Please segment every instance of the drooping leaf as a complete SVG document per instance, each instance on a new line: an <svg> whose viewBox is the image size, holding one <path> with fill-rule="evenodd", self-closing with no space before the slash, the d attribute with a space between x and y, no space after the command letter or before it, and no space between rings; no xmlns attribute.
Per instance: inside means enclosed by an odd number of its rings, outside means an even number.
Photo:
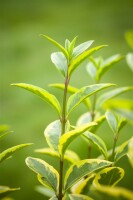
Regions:
<svg viewBox="0 0 133 200"><path fill-rule="evenodd" d="M109 186L113 187L114 186L124 177L124 170L122 168L116 167L110 167L106 168L97 173L93 181L93 186L97 188L98 187L102 187L102 185Z"/></svg>
<svg viewBox="0 0 133 200"><path fill-rule="evenodd" d="M0 198L7 196L8 194L15 191L20 190L20 188L11 188L7 186L0 186Z"/></svg>
<svg viewBox="0 0 133 200"><path fill-rule="evenodd" d="M130 31L126 31L125 36L127 42L129 46L133 49L133 30L128 30Z"/></svg>
<svg viewBox="0 0 133 200"><path fill-rule="evenodd" d="M68 58L69 56L67 51L64 47L54 40L48 36L42 34L41 36L45 37L47 39L57 47L58 47L59 50L61 50L68 60Z"/></svg>
<svg viewBox="0 0 133 200"><path fill-rule="evenodd" d="M84 159L86 160L82 160L73 165L71 165L67 172L65 176L65 178L64 182L65 186L64 185L65 190L67 190L78 181L83 177L90 174L95 171L97 170L108 166L111 165L111 162L103 160L95 159Z"/></svg>
<svg viewBox="0 0 133 200"><path fill-rule="evenodd" d="M116 117L113 112L107 111L106 111L105 115L108 123L110 127L114 134L116 134L118 126L118 122Z"/></svg>
<svg viewBox="0 0 133 200"><path fill-rule="evenodd" d="M71 194L69 195L70 199L71 200L94 200L90 197L85 195L79 194Z"/></svg>
<svg viewBox="0 0 133 200"><path fill-rule="evenodd" d="M17 145L7 149L0 153L0 163L8 158L17 151L21 149L29 146L33 144L30 143L25 143L27 144L23 144Z"/></svg>
<svg viewBox="0 0 133 200"><path fill-rule="evenodd" d="M85 42L81 44L74 48L72 55L72 57L76 57L85 51L91 46L94 41L95 40L91 40L86 42Z"/></svg>
<svg viewBox="0 0 133 200"><path fill-rule="evenodd" d="M88 97L106 88L113 86L114 85L109 83L107 84L96 84L88 86L86 86L82 88L74 94L69 97L67 105L67 114L69 115L71 111L83 101Z"/></svg>
<svg viewBox="0 0 133 200"><path fill-rule="evenodd" d="M130 162L133 168L133 137L129 140L128 147L128 153L127 154Z"/></svg>
<svg viewBox="0 0 133 200"><path fill-rule="evenodd" d="M92 142L90 143L93 143L99 150L104 156L106 160L108 157L108 155L107 148L103 140L98 136L92 133L87 131L88 132L86 132L82 135L88 140Z"/></svg>
<svg viewBox="0 0 133 200"><path fill-rule="evenodd" d="M59 146L59 151L62 156L63 156L66 150L70 143L80 135L86 131L89 127L96 125L96 124L95 122L92 122L88 123L85 125L79 127L74 130L71 131L64 134L60 137Z"/></svg>
<svg viewBox="0 0 133 200"><path fill-rule="evenodd" d="M61 107L56 97L45 90L39 87L33 85L22 83L18 83L14 84L11 84L11 85L20 87L25 89L31 92L40 97L45 101L51 105L51 106L55 108L59 115L60 115L61 111Z"/></svg>
<svg viewBox="0 0 133 200"><path fill-rule="evenodd" d="M116 55L114 55L104 61L98 70L97 76L97 80L100 80L104 73L109 70L112 66L113 65L116 63L117 63L125 57L123 56L122 56L118 54Z"/></svg>
<svg viewBox="0 0 133 200"><path fill-rule="evenodd" d="M133 53L128 53L126 57L126 60L128 65L133 72Z"/></svg>
<svg viewBox="0 0 133 200"><path fill-rule="evenodd" d="M115 154L114 161L116 162L128 153L128 146L129 140L125 142L118 147Z"/></svg>
<svg viewBox="0 0 133 200"><path fill-rule="evenodd" d="M65 78L67 74L68 63L67 65L67 60L63 53L61 52L55 52L51 54L51 59L53 63L59 71Z"/></svg>
<svg viewBox="0 0 133 200"><path fill-rule="evenodd" d="M105 103L109 100L117 96L129 91L133 90L133 87L121 87L116 89L115 89L105 93L100 96L97 101L97 106L98 108L102 106L101 105Z"/></svg>
<svg viewBox="0 0 133 200"><path fill-rule="evenodd" d="M39 185L35 187L35 190L43 195L49 197L51 197L56 194L51 190L49 189L44 187L44 186Z"/></svg>
<svg viewBox="0 0 133 200"><path fill-rule="evenodd" d="M99 46L86 51L82 53L74 59L73 60L69 67L68 74L69 72L69 77L72 73L78 66L80 64L92 54L104 47L107 45L101 45L103 46Z"/></svg>
<svg viewBox="0 0 133 200"><path fill-rule="evenodd" d="M40 159L36 158L35 158L30 157L26 158L26 163L28 167L36 173L40 175L42 178L43 176L44 181L47 182L47 183L50 187L51 188L55 191L57 191L59 182L59 175L57 171L50 165L44 161Z"/></svg>
<svg viewBox="0 0 133 200"><path fill-rule="evenodd" d="M50 148L51 148L56 151L58 151L58 147L59 141L61 134L62 128L60 120L57 120L53 122L48 125L45 130L44 133L46 140ZM67 131L65 132L69 131L70 125L69 121L67 121L65 130Z"/></svg>

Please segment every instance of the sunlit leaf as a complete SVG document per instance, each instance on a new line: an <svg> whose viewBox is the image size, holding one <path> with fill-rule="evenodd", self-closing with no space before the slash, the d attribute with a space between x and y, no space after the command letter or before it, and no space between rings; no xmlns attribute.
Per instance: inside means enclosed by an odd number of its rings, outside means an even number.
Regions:
<svg viewBox="0 0 133 200"><path fill-rule="evenodd" d="M67 60L69 56L68 57L68 53L66 49L61 45L53 39L48 36L42 34L41 36L45 37L47 39L57 47L58 47L58 49L62 51L62 53L66 56Z"/></svg>
<svg viewBox="0 0 133 200"><path fill-rule="evenodd" d="M69 189L72 185L73 185L83 177L90 174L95 171L97 170L108 166L111 165L111 162L103 160L95 159L87 159L79 161L77 163L71 166L70 167L67 172L65 176L64 185L65 183L65 190Z"/></svg>
<svg viewBox="0 0 133 200"><path fill-rule="evenodd" d="M67 114L69 115L72 110L76 107L88 97L106 88L113 86L114 85L109 83L107 84L97 84L86 86L82 88L74 94L69 97L67 105Z"/></svg>
<svg viewBox="0 0 133 200"><path fill-rule="evenodd" d="M14 84L11 84L11 85L20 87L29 91L40 97L45 101L51 105L51 106L55 108L59 115L60 115L61 111L61 108L59 103L56 97L45 90L39 87L33 85L22 83L18 83Z"/></svg>
<svg viewBox="0 0 133 200"><path fill-rule="evenodd" d="M71 200L94 200L90 197L85 195L77 194L71 194L69 195L70 199Z"/></svg>
<svg viewBox="0 0 133 200"><path fill-rule="evenodd" d="M51 59L53 63L59 71L60 73L61 71L61 73L65 78L67 74L67 69L68 65L67 64L67 60L63 53L61 52L56 52L51 54Z"/></svg>
<svg viewBox="0 0 133 200"><path fill-rule="evenodd" d="M113 112L107 111L106 111L105 115L108 123L111 129L114 133L115 134L116 134L118 125L117 117L115 116Z"/></svg>
<svg viewBox="0 0 133 200"><path fill-rule="evenodd" d="M133 137L129 140L128 147L128 154L127 154L130 162L133 168Z"/></svg>
<svg viewBox="0 0 133 200"><path fill-rule="evenodd" d="M49 197L51 197L56 194L51 190L49 188L45 188L44 186L39 185L35 187L35 190L43 195Z"/></svg>
<svg viewBox="0 0 133 200"><path fill-rule="evenodd" d="M126 60L128 65L133 72L133 53L128 53L126 57Z"/></svg>
<svg viewBox="0 0 133 200"><path fill-rule="evenodd" d="M107 45L101 45L103 46L99 46L86 51L82 53L74 59L73 60L69 67L69 72L68 70L69 73L69 77L72 73L78 66L80 64L92 54L104 47Z"/></svg>
<svg viewBox="0 0 133 200"><path fill-rule="evenodd" d="M0 163L8 158L17 151L21 149L29 146L33 144L30 143L25 143L27 144L23 144L17 145L7 149L0 153Z"/></svg>
<svg viewBox="0 0 133 200"><path fill-rule="evenodd" d="M89 127L96 125L96 124L95 122L91 122L89 123L88 123L85 125L79 127L74 130L73 130L62 135L59 142L59 151L61 155L64 155L65 152L70 143L80 135L86 131Z"/></svg>
<svg viewBox="0 0 133 200"><path fill-rule="evenodd" d="M50 165L44 161L40 159L36 158L29 157L27 158L26 159L26 163L28 167L36 173L40 175L54 191L57 191L59 182L59 175L57 171Z"/></svg>
<svg viewBox="0 0 133 200"><path fill-rule="evenodd" d="M117 149L115 154L114 161L116 162L128 153L128 146L129 140L125 142L120 145Z"/></svg>

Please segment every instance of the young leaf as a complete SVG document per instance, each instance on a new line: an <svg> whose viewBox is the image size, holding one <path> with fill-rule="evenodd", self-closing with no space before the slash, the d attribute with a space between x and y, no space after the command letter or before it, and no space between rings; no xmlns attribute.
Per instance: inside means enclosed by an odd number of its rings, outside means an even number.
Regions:
<svg viewBox="0 0 133 200"><path fill-rule="evenodd" d="M58 200L58 199L55 195L48 200Z"/></svg>
<svg viewBox="0 0 133 200"><path fill-rule="evenodd" d="M45 101L51 105L51 106L55 108L59 115L60 115L61 111L61 108L59 103L55 96L51 94L45 90L39 87L32 85L23 83L20 83L16 84L11 84L11 85L20 87L25 89L31 92L40 97Z"/></svg>
<svg viewBox="0 0 133 200"><path fill-rule="evenodd" d="M43 195L49 197L51 197L56 194L51 190L49 188L45 188L44 186L39 185L35 187L35 190Z"/></svg>
<svg viewBox="0 0 133 200"><path fill-rule="evenodd" d="M128 53L126 56L126 60L128 65L133 72L133 53Z"/></svg>
<svg viewBox="0 0 133 200"><path fill-rule="evenodd" d="M103 160L95 159L84 159L86 160L82 160L73 165L71 165L67 172L65 176L65 178L64 182L65 186L64 185L65 190L67 190L78 181L83 177L90 174L95 171L108 166L111 165L111 162Z"/></svg>
<svg viewBox="0 0 133 200"><path fill-rule="evenodd" d="M106 160L108 158L108 154L106 146L103 140L98 136L92 133L87 131L87 132L82 135L88 140L92 142L99 150L104 156Z"/></svg>
<svg viewBox="0 0 133 200"><path fill-rule="evenodd" d="M53 63L59 71L60 73L61 71L61 73L65 78L67 74L67 69L68 65L67 64L67 60L63 53L61 52L56 52L51 54L51 59Z"/></svg>
<svg viewBox="0 0 133 200"><path fill-rule="evenodd" d="M71 58L75 44L78 37L77 35L71 42L68 50L69 52L70 58Z"/></svg>
<svg viewBox="0 0 133 200"><path fill-rule="evenodd" d="M93 181L93 185L95 188L100 187L102 187L102 185L110 186L112 187L116 185L124 176L124 170L122 168L116 167L110 167L106 168L97 173Z"/></svg>
<svg viewBox="0 0 133 200"><path fill-rule="evenodd" d="M132 90L133 90L133 87L121 87L116 89L115 89L105 93L100 96L97 101L97 107L102 107L100 106L109 100L119 95L129 91Z"/></svg>
<svg viewBox="0 0 133 200"><path fill-rule="evenodd" d="M40 175L45 181L45 183L46 181L48 185L53 188L54 191L57 191L59 182L59 175L57 171L50 165L44 161L40 159L36 158L35 158L30 157L26 158L26 163L28 167L36 173Z"/></svg>
<svg viewBox="0 0 133 200"><path fill-rule="evenodd" d="M59 141L61 134L61 124L60 120L57 120L49 124L46 128L44 132L44 136L46 137L46 140L50 148L51 148L56 151L58 151L58 147ZM66 132L69 131L70 125L69 121L67 121L66 126Z"/></svg>
<svg viewBox="0 0 133 200"><path fill-rule="evenodd" d="M58 47L58 49L62 51L62 53L66 56L67 60L69 56L67 51L64 47L54 40L48 36L42 34L42 36L46 38L47 39L57 47Z"/></svg>
<svg viewBox="0 0 133 200"><path fill-rule="evenodd" d="M85 195L79 194L71 194L69 195L70 199L71 200L94 200L90 197Z"/></svg>
<svg viewBox="0 0 133 200"><path fill-rule="evenodd" d="M71 131L66 133L67 134L63 134L60 139L58 148L59 148L60 155L61 155L63 156L66 150L70 143L80 135L86 131L86 129L87 131L89 127L96 125L96 124L95 122L91 122L87 124L79 127L74 130Z"/></svg>
<svg viewBox="0 0 133 200"><path fill-rule="evenodd" d="M74 48L72 55L72 57L76 57L85 51L91 46L94 41L95 40L91 40L86 42L85 42L81 44Z"/></svg>
<svg viewBox="0 0 133 200"><path fill-rule="evenodd" d="M125 142L117 148L114 159L114 162L116 162L128 153L128 146L129 140Z"/></svg>
<svg viewBox="0 0 133 200"><path fill-rule="evenodd" d="M104 47L107 45L101 45L103 46L99 46L86 51L82 53L74 59L73 60L69 67L68 74L69 72L69 77L75 69L76 69L79 64L80 64L92 54Z"/></svg>
<svg viewBox="0 0 133 200"><path fill-rule="evenodd" d="M106 88L113 86L115 84L111 84L110 83L106 84L96 84L88 86L86 86L82 88L74 94L69 97L67 105L67 115L69 115L72 110L76 107L83 101L88 97Z"/></svg>
<svg viewBox="0 0 133 200"><path fill-rule="evenodd" d="M106 111L105 115L108 123L111 129L114 133L115 134L116 134L118 125L117 119L115 115L111 112L110 111Z"/></svg>
<svg viewBox="0 0 133 200"><path fill-rule="evenodd" d="M129 140L128 147L128 153L127 154L130 162L133 168L133 137Z"/></svg>
<svg viewBox="0 0 133 200"><path fill-rule="evenodd" d="M0 154L0 163L8 158L17 151L28 146L33 145L30 143L25 143L27 144L23 144L17 145L7 149L1 153Z"/></svg>

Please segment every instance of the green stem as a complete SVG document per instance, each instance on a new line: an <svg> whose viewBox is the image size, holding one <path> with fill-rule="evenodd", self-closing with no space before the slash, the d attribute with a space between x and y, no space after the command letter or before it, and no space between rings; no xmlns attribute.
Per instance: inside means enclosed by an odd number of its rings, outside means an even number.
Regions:
<svg viewBox="0 0 133 200"><path fill-rule="evenodd" d="M115 151L116 146L118 138L118 133L116 133L114 137L114 142L111 156L111 160L114 161Z"/></svg>

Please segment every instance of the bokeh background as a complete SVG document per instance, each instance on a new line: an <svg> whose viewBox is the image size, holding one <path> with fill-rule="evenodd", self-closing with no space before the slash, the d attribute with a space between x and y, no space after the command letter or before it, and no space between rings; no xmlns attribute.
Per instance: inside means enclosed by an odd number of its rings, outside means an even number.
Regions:
<svg viewBox="0 0 133 200"><path fill-rule="evenodd" d="M81 0L0 0L0 123L9 125L14 132L0 142L0 150L22 143L31 142L35 144L15 154L12 159L9 159L1 164L0 169L0 184L7 185L14 187L21 187L21 190L11 195L14 199L27 200L48 199L35 191L35 187L38 183L35 174L29 170L24 161L27 156L33 156L43 158L58 168L55 158L51 160L47 157L36 154L33 149L45 147L46 143L43 134L45 127L51 122L57 119L56 115L49 106L40 99L29 93L18 88L10 87L11 83L23 82L37 85L44 88L57 95L61 102L62 92L48 87L48 83L63 82L63 79L50 61L50 54L57 49L50 43L38 35L43 34L49 35L63 45L66 38L71 40L78 34L77 44L94 39L95 41L94 46L104 44L109 44L107 48L102 50L97 53L105 58L112 55L119 53L124 55L132 50L128 46L125 40L124 35L127 30L133 29L133 0ZM125 59L112 68L102 80L104 82L113 82L121 86L133 85L133 74L127 65ZM84 63L74 74L71 81L71 85L79 87L93 83L87 74ZM125 157L119 164L126 170L127 177L119 184L133 191L133 172ZM105 122L98 133L106 142L110 149L113 141L113 136ZM80 153L81 158L87 157L87 147L84 142L80 142L81 138L74 141L70 147ZM132 127L129 123L121 133L119 143L132 136ZM74 125L78 116L87 110L82 104L71 116L71 121ZM132 98L133 94L127 93L125 97ZM94 149L93 156L99 155Z"/></svg>

